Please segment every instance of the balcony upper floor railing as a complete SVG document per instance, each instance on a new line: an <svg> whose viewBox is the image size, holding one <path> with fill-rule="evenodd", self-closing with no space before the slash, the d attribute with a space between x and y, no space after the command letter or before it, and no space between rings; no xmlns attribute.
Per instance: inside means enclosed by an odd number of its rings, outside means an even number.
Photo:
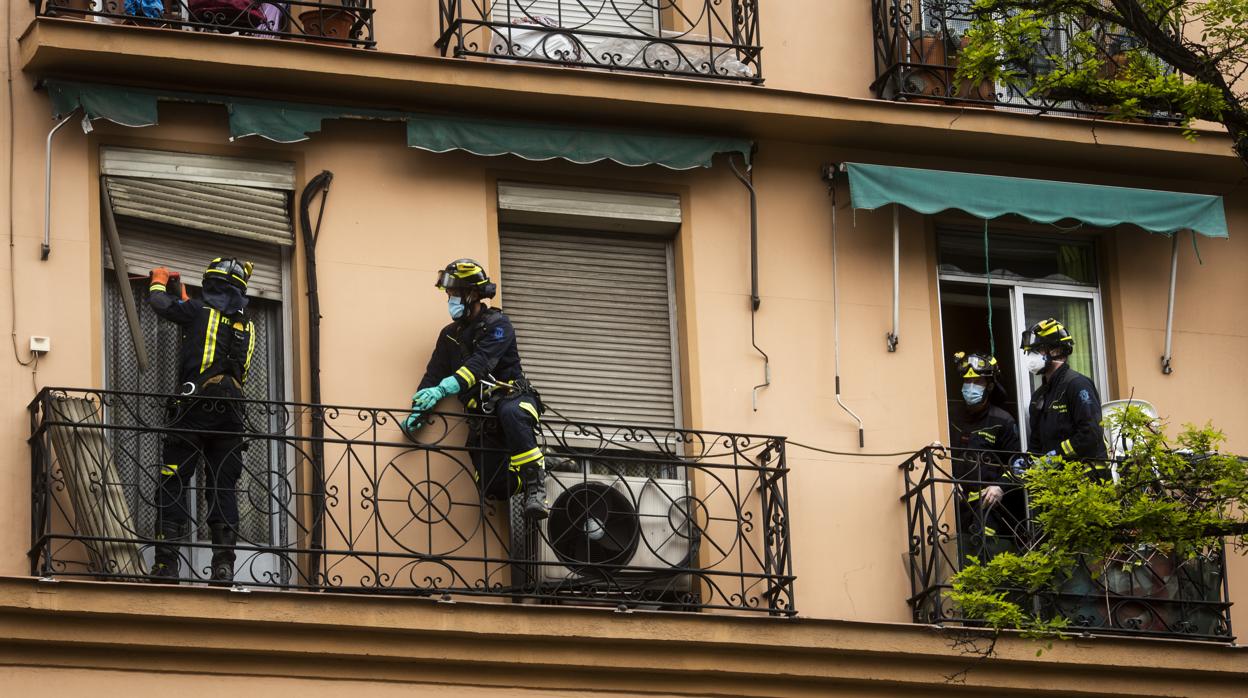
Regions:
<svg viewBox="0 0 1248 698"><path fill-rule="evenodd" d="M973 83L956 78L961 50L967 45L966 31L971 27L973 0L871 0L873 7L873 31L875 79L870 87L878 98L890 100L989 108L1028 113L1049 113L1102 118L1108 114L1102 106L1080 102L1061 91L1035 90L1029 80L1053 70L1055 56L1075 57L1074 38L1084 32L1089 32L1100 65L1099 72L1104 79L1112 79L1127 63L1129 51L1138 50L1139 42L1109 27L1100 24L1057 26L1045 33L1041 47L1023 71L1026 77L1018 84L1000 84L987 80ZM1147 122L1174 123L1179 120L1170 105L1153 104Z"/></svg>
<svg viewBox="0 0 1248 698"><path fill-rule="evenodd" d="M706 78L755 83L762 82L758 0L439 0L442 33L436 45L444 55L656 74Z"/></svg>
<svg viewBox="0 0 1248 698"><path fill-rule="evenodd" d="M915 623L946 625L983 625L981 620L967 618L952 598L953 578L970 559L985 562L1006 551L1021 554L1037 548L1045 533L1034 521L1025 489L1002 478L999 453L930 447L916 453L900 466L904 474L909 543L908 560L912 591L909 601ZM1233 642L1224 552L1220 545L1187 560L1149 546L1123 544L1115 555L1101 559L1082 558L1056 587L1033 594L1021 589L1002 589L1010 599L1042 618L1065 617L1070 623L1069 631L1096 634L1124 634ZM990 504L980 493L989 486L1004 486L1000 500Z"/></svg>
<svg viewBox="0 0 1248 698"><path fill-rule="evenodd" d="M375 11L370 0L37 0L37 15L101 22L272 38L282 38L369 48L375 48L373 25Z"/></svg>
<svg viewBox="0 0 1248 698"><path fill-rule="evenodd" d="M454 598L483 597L634 608L794 614L784 439L737 434L544 421L540 429L551 515L537 524L524 518L516 498L500 502L483 496L474 464L508 456L477 441L464 445L470 429L490 430L494 418L435 414L412 440L397 426L407 414L397 410L219 399L193 402L165 395L47 388L31 403L32 505L30 563L32 575L128 581L150 581L155 548L175 549L181 583L206 583L214 545L208 520L226 520L236 538L233 583L248 586ZM189 430L177 414L200 408L236 411L246 426L241 434ZM174 534L158 537L158 513L174 496L187 514ZM171 475L181 467L186 486L171 494ZM226 511L236 501L238 517L211 513Z"/></svg>

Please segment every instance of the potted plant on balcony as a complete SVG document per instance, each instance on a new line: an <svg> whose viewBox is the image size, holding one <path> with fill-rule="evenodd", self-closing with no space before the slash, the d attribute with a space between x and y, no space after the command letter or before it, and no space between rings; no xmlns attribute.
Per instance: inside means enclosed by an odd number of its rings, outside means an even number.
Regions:
<svg viewBox="0 0 1248 698"><path fill-rule="evenodd" d="M94 0L48 0L46 11L49 15L75 19L82 19L91 20L87 13L94 10Z"/></svg>
<svg viewBox="0 0 1248 698"><path fill-rule="evenodd" d="M1220 452L1226 436L1212 427L1187 426L1173 446L1167 441L1163 425L1138 405L1107 416L1107 426L1124 445L1108 476L1088 463L1054 457L1037 458L1023 476L1035 538L1024 551L1002 553L988 560L969 559L952 580L952 596L966 620L983 622L994 630L1021 629L1041 637L1054 637L1099 615L1107 627L1219 636L1229 633L1218 617L1221 603L1223 546L1243 548L1248 541L1248 460ZM1057 597L1057 603L1033 605L1024 600ZM1022 590L1024 603L1004 590Z"/></svg>
<svg viewBox="0 0 1248 698"><path fill-rule="evenodd" d="M321 0L314 6L302 6L293 10L297 11L298 24L307 41L333 43L339 43L343 40L353 40L358 39L366 17L362 11L365 7L363 0Z"/></svg>
<svg viewBox="0 0 1248 698"><path fill-rule="evenodd" d="M934 32L921 32L910 38L911 55L910 62L916 66L904 76L903 92L910 96L909 101L933 104L947 104L951 103L991 107L996 98L994 84L989 80L974 82L956 79L960 53L969 41L965 35L955 37L940 28Z"/></svg>

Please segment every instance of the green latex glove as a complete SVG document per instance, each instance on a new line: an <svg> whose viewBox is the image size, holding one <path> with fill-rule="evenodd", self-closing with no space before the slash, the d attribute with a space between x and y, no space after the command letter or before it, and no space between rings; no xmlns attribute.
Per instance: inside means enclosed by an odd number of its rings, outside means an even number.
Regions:
<svg viewBox="0 0 1248 698"><path fill-rule="evenodd" d="M438 386L443 392L444 396L457 395L460 391L460 381L454 376L448 376L441 381Z"/></svg>
<svg viewBox="0 0 1248 698"><path fill-rule="evenodd" d="M419 429L423 426L423 412L417 411L413 411L405 420L402 425L404 430L408 432L413 432Z"/></svg>

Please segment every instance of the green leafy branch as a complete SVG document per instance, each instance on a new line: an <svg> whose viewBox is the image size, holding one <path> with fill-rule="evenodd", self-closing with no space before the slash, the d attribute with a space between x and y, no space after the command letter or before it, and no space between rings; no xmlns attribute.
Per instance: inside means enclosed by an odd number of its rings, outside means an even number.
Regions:
<svg viewBox="0 0 1248 698"><path fill-rule="evenodd" d="M966 619L979 621L996 630L1018 629L1033 637L1056 638L1071 626L1071 620L1054 612L1041 610L1033 602L1037 594L1057 592L1082 560L1097 577L1116 564L1128 568L1142 566L1147 555L1160 554L1186 561L1218 550L1225 540L1242 551L1248 531L1248 461L1219 452L1226 436L1211 426L1186 425L1174 446L1167 441L1162 425L1136 406L1111 416L1107 423L1131 446L1118 465L1116 481L1091 464L1054 457L1039 458L1023 477L1036 538L1024 553L1004 552L987 559L968 557L962 570L953 577L951 597Z"/></svg>

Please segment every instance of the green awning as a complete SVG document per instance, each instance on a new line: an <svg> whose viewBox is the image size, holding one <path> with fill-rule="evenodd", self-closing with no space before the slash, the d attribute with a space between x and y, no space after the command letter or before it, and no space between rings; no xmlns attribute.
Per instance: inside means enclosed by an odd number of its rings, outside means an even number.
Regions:
<svg viewBox="0 0 1248 698"><path fill-rule="evenodd" d="M564 159L581 165L608 160L631 166L657 165L672 169L709 168L716 153L739 153L749 162L752 144L749 140L597 129L553 123L516 121L296 103L197 93L157 90L55 80L48 80L47 87L56 117L64 117L80 107L90 119L104 119L130 127L157 125L159 101L223 105L228 112L231 140L253 135L283 143L301 142L320 130L327 119L361 119L406 122L408 146L438 153L459 150L486 156L511 154L529 160Z"/></svg>
<svg viewBox="0 0 1248 698"><path fill-rule="evenodd" d="M864 164L845 164L849 176L852 206L856 209L875 209L888 204L898 204L924 214L933 214L954 208L986 220L1012 214L1040 223L1074 220L1105 229L1128 223L1155 233L1170 235L1183 230L1190 230L1212 238L1229 238L1223 200L1219 196L932 170Z"/></svg>

